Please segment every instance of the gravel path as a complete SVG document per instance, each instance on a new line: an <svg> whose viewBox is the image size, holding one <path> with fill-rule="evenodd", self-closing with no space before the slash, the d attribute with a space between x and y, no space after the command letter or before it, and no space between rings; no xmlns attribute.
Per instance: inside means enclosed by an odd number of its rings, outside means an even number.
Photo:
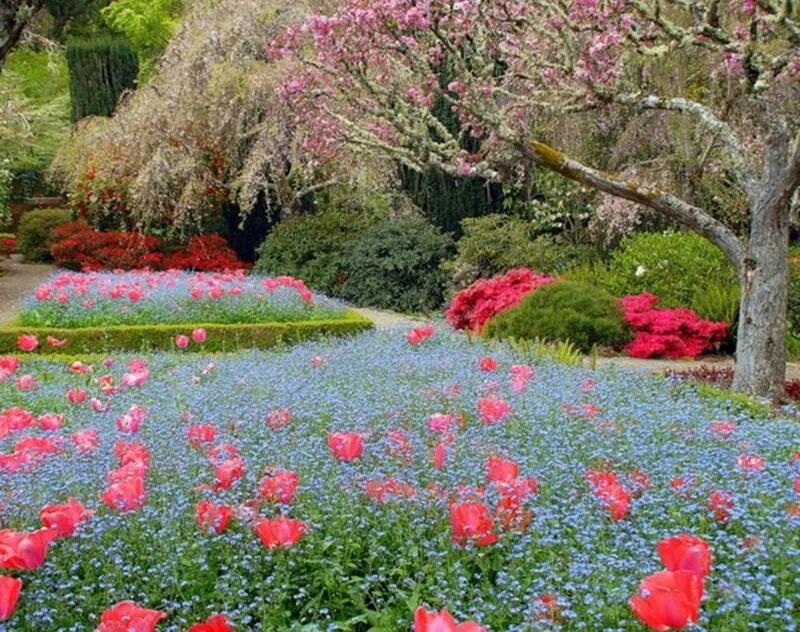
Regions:
<svg viewBox="0 0 800 632"><path fill-rule="evenodd" d="M0 268L8 272L0 278L0 324L8 323L16 318L19 304L24 295L44 281L46 277L52 273L53 269L49 264L27 264L21 262L21 254L12 254L10 260L0 261Z"/></svg>

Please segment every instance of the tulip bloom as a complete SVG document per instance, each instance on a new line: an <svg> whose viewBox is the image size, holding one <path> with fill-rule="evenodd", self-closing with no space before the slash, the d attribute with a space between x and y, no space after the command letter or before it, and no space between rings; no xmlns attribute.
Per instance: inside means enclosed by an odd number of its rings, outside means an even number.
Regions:
<svg viewBox="0 0 800 632"><path fill-rule="evenodd" d="M733 498L733 493L729 491L713 491L709 497L709 509L713 512L715 520L722 522L727 522L731 516L729 509L733 509L735 505Z"/></svg>
<svg viewBox="0 0 800 632"><path fill-rule="evenodd" d="M192 333L192 339L197 343L204 343L207 338L207 331L203 328L195 328Z"/></svg>
<svg viewBox="0 0 800 632"><path fill-rule="evenodd" d="M233 632L233 628L231 628L227 619L224 615L216 614L209 617L205 622L192 625L186 632Z"/></svg>
<svg viewBox="0 0 800 632"><path fill-rule="evenodd" d="M213 442L216 436L216 431L213 425L190 425L187 434L190 445L195 448L199 448L203 444L209 443Z"/></svg>
<svg viewBox="0 0 800 632"><path fill-rule="evenodd" d="M419 607L415 612L413 632L486 632L486 629L471 621L457 624L451 614L445 609L440 612L427 612L424 607Z"/></svg>
<svg viewBox="0 0 800 632"><path fill-rule="evenodd" d="M0 568L16 570L33 570L39 567L44 561L50 543L59 536L56 529L44 528L30 533L22 533L9 529L0 530Z"/></svg>
<svg viewBox="0 0 800 632"><path fill-rule="evenodd" d="M126 512L141 509L146 504L146 495L144 485L144 478L137 476L130 476L118 482L111 484L99 497L112 509L119 512Z"/></svg>
<svg viewBox="0 0 800 632"><path fill-rule="evenodd" d="M204 532L208 533L212 532L218 534L224 531L227 527L233 514L233 510L229 506L223 505L216 505L212 500L204 500L197 503L195 507L196 511L196 520L199 526Z"/></svg>
<svg viewBox="0 0 800 632"><path fill-rule="evenodd" d="M460 546L464 546L467 542L480 546L492 544L498 541L498 535L491 531L494 525L494 520L488 507L483 504L468 502L469 503L451 504L450 509L450 517L452 533L452 540Z"/></svg>
<svg viewBox="0 0 800 632"><path fill-rule="evenodd" d="M258 493L266 500L273 503L277 502L287 504L292 502L298 486L298 478L296 472L280 471L273 475L264 477L260 483Z"/></svg>
<svg viewBox="0 0 800 632"><path fill-rule="evenodd" d="M38 388L38 383L34 376L27 374L21 376L17 378L16 383L17 388L21 391L27 391L34 390Z"/></svg>
<svg viewBox="0 0 800 632"><path fill-rule="evenodd" d="M262 543L267 548L285 548L290 547L297 543L302 535L307 532L307 526L301 521L293 520L286 518L277 518L272 520L264 518L257 521L254 528Z"/></svg>
<svg viewBox="0 0 800 632"><path fill-rule="evenodd" d="M58 339L52 336L47 336L46 340L49 345L55 347L59 347L63 346L67 343L67 339Z"/></svg>
<svg viewBox="0 0 800 632"><path fill-rule="evenodd" d="M766 466L766 460L762 457L755 455L750 455L742 454L737 459L737 465L744 470L754 472L760 472L764 470Z"/></svg>
<svg viewBox="0 0 800 632"><path fill-rule="evenodd" d="M216 490L228 489L239 479L243 476L245 467L244 461L240 457L236 457L222 462L214 468L216 480L214 486Z"/></svg>
<svg viewBox="0 0 800 632"><path fill-rule="evenodd" d="M699 538L685 534L664 539L658 543L658 551L662 562L668 571L679 571L683 570L695 573L701 580L709 574L712 560L708 543Z"/></svg>
<svg viewBox="0 0 800 632"><path fill-rule="evenodd" d="M15 609L22 587L22 580L5 575L0 577L0 621L5 621L11 617Z"/></svg>
<svg viewBox="0 0 800 632"><path fill-rule="evenodd" d="M511 408L507 402L501 399L494 397L489 397L478 400L478 408L481 420L485 424L491 424L500 422L508 415L512 412Z"/></svg>
<svg viewBox="0 0 800 632"><path fill-rule="evenodd" d="M679 629L696 622L699 616L699 608L702 595L702 583L696 574L690 571L682 570L678 571L664 571L658 572L644 579L639 588L639 593L630 597L630 604L637 617L652 629L662 632L672 629Z"/></svg>
<svg viewBox="0 0 800 632"><path fill-rule="evenodd" d="M50 431L60 430L63 425L63 415L61 414L46 413L46 414L40 416L36 421L36 425L43 430Z"/></svg>
<svg viewBox="0 0 800 632"><path fill-rule="evenodd" d="M486 372L492 372L498 367L498 363L493 358L486 356L479 358L479 367L481 371Z"/></svg>
<svg viewBox="0 0 800 632"><path fill-rule="evenodd" d="M513 461L497 457L490 457L487 462L487 481L492 482L503 482L507 483L516 479L519 474L519 469L517 464Z"/></svg>
<svg viewBox="0 0 800 632"><path fill-rule="evenodd" d="M363 438L360 434L356 433L337 432L327 434L328 445L331 452L338 460L351 461L358 459L361 455L364 447L363 442Z"/></svg>
<svg viewBox="0 0 800 632"><path fill-rule="evenodd" d="M175 339L175 343L178 348L182 349L187 347L189 343L189 338L184 335L178 335Z"/></svg>
<svg viewBox="0 0 800 632"><path fill-rule="evenodd" d="M143 608L130 601L123 601L104 611L101 616L101 623L95 632L154 632L158 622L167 617L166 613L156 610Z"/></svg>
<svg viewBox="0 0 800 632"><path fill-rule="evenodd" d="M33 351L38 347L39 343L37 336L29 334L27 335L20 335L17 340L17 343L20 350L27 352Z"/></svg>
<svg viewBox="0 0 800 632"><path fill-rule="evenodd" d="M443 468L446 457L446 448L445 444L440 442L436 446L433 452L434 468L438 470Z"/></svg>
<svg viewBox="0 0 800 632"><path fill-rule="evenodd" d="M406 341L413 346L420 344L424 340L432 336L434 332L432 324L425 325L427 326L415 328L410 332L406 334Z"/></svg>
<svg viewBox="0 0 800 632"><path fill-rule="evenodd" d="M75 497L69 497L67 504L57 505L51 505L44 507L40 510L40 518L45 528L55 529L59 538L68 537L72 535L76 529L77 525L89 519L96 512L86 509Z"/></svg>
<svg viewBox="0 0 800 632"><path fill-rule="evenodd" d="M271 429L277 430L290 424L293 420L293 414L291 410L287 408L280 408L269 413L266 420Z"/></svg>
<svg viewBox="0 0 800 632"><path fill-rule="evenodd" d="M81 404L85 402L87 396L87 392L85 388L75 388L67 391L67 400L72 404Z"/></svg>

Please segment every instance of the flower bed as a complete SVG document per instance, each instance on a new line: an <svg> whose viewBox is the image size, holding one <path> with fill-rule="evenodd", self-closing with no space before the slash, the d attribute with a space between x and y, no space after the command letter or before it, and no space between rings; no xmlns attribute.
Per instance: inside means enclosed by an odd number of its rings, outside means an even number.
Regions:
<svg viewBox="0 0 800 632"><path fill-rule="evenodd" d="M138 271L123 273L84 273L62 272L51 277L23 300L18 325L28 327L57 327L61 328L192 323L251 323L332 320L344 318L347 312L342 304L326 297L312 294L302 281L288 277L275 278L245 275L243 271L222 273L193 273L172 270L164 272Z"/></svg>
<svg viewBox="0 0 800 632"><path fill-rule="evenodd" d="M4 547L0 547L1 575L23 580L19 599L6 630L90 630L133 612L150 622L140 629L176 632L221 613L236 630L410 629L472 621L494 632L545 629L644 629L637 618L658 619L647 599L676 599L670 616L716 630L792 629L797 613L800 428L795 420L735 414L681 387L619 371L596 372L543 362L533 366L507 349L426 328L409 340L400 332L369 333L354 340L306 343L280 354L257 352L212 358L172 353L71 365L28 356L0 361L0 400L8 410L0 416L0 478ZM26 556L17 553L17 540L32 532ZM453 616L430 614L447 608Z"/></svg>

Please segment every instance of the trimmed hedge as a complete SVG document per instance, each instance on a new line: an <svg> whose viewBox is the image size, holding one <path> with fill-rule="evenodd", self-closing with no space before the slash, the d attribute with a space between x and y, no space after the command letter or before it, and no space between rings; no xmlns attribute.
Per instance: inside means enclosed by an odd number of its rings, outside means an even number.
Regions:
<svg viewBox="0 0 800 632"><path fill-rule="evenodd" d="M208 336L206 341L201 344L190 342L187 351L210 352L223 352L252 347L265 349L288 343L295 343L328 335L347 335L354 334L373 328L373 322L353 311L348 311L346 318L340 320L318 321L302 321L283 323L235 324L182 324L92 327L86 328L47 328L25 327L15 323L0 328L0 354L20 353L24 355L43 354L71 354L122 351L176 350L175 337L181 334L189 336L194 328L201 327L206 329ZM38 336L40 343L35 352L19 352L16 339L22 334L34 334ZM53 347L46 343L46 336L67 340L63 346Z"/></svg>

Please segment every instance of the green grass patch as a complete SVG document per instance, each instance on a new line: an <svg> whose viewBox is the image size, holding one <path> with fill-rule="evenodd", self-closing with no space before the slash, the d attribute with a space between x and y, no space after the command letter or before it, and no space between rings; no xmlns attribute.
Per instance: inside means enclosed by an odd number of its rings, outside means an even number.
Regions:
<svg viewBox="0 0 800 632"><path fill-rule="evenodd" d="M201 344L191 341L186 351L227 352L245 348L270 348L284 344L291 344L328 335L351 335L374 328L372 321L349 309L344 319L246 324L219 324L213 323L136 325L70 328L28 327L13 323L0 328L0 353L18 353L17 339L22 334L35 334L39 340L39 346L32 354L65 354L96 353L116 351L176 350L175 336L182 335L190 336L194 328L203 327L207 333L207 340ZM48 336L67 341L61 346L50 346L46 341Z"/></svg>

